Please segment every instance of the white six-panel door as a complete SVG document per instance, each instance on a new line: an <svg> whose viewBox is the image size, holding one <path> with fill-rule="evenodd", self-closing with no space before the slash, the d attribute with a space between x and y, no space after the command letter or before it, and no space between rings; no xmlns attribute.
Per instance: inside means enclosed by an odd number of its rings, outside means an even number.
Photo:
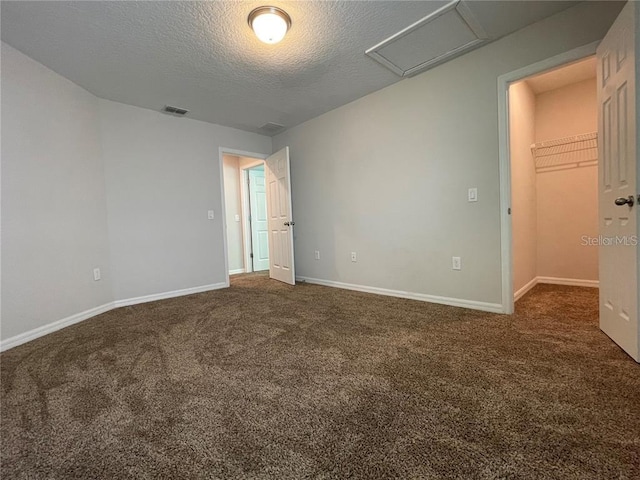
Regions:
<svg viewBox="0 0 640 480"><path fill-rule="evenodd" d="M277 280L293 285L295 284L294 256L293 243L293 229L289 151L288 146L266 158L267 202L268 212L270 277Z"/></svg>
<svg viewBox="0 0 640 480"><path fill-rule="evenodd" d="M262 167L249 170L249 196L251 220L251 233L253 261L253 271L261 271L269 269L269 254L268 237L269 233L267 212L266 181L265 171Z"/></svg>
<svg viewBox="0 0 640 480"><path fill-rule="evenodd" d="M636 79L635 36L637 3L629 1L597 50L598 72L599 142L599 227L601 236L599 253L600 269L600 328L635 360L640 362L639 351L640 333L638 323L638 248L636 244L638 231L637 159Z"/></svg>

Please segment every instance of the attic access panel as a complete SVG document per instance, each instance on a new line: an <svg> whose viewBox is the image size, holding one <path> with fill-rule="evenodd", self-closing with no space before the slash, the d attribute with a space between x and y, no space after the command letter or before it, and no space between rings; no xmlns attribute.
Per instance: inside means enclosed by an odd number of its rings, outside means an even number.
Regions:
<svg viewBox="0 0 640 480"><path fill-rule="evenodd" d="M483 43L488 43L488 38L482 26L477 22L472 13L463 1L455 0L364 52L372 58L402 77L409 77L472 49Z"/></svg>

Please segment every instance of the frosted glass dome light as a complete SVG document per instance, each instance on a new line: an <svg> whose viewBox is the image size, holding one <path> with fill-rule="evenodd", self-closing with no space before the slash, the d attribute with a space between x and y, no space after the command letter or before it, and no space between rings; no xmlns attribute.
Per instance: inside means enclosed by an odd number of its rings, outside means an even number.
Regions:
<svg viewBox="0 0 640 480"><path fill-rule="evenodd" d="M291 25L291 19L285 11L276 7L266 6L255 8L249 15L248 20L249 24L254 31L257 37L263 42L269 44L274 44L280 42L284 37Z"/></svg>

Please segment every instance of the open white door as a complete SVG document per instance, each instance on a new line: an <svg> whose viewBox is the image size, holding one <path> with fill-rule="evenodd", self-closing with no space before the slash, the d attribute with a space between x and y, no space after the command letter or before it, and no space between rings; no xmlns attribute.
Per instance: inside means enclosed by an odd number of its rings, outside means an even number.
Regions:
<svg viewBox="0 0 640 480"><path fill-rule="evenodd" d="M249 184L249 192L251 236L253 267L253 271L261 271L269 269L268 228L266 189L266 180L264 167L259 167L248 170Z"/></svg>
<svg viewBox="0 0 640 480"><path fill-rule="evenodd" d="M268 239L269 249L269 270L271 278L293 285L295 284L293 237L293 230L290 171L289 148L286 147L267 158L265 164L267 187L268 226L270 234Z"/></svg>
<svg viewBox="0 0 640 480"><path fill-rule="evenodd" d="M640 6L631 0L626 5L597 50L598 71L599 149L599 228L601 236L601 244L599 252L600 266L600 328L635 360L640 361L639 351L640 335L638 320L638 277L639 273L637 236L638 232L638 178L636 98L636 66L635 47L638 16L636 10Z"/></svg>

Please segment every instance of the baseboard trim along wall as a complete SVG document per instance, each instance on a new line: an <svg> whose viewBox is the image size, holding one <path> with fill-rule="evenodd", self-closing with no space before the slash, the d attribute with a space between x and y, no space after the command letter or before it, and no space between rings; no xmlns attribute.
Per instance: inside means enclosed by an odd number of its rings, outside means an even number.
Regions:
<svg viewBox="0 0 640 480"><path fill-rule="evenodd" d="M523 297L526 293L538 284L548 284L572 286L599 288L599 280L588 280L541 276L537 276L520 289L514 294L514 301L516 301Z"/></svg>
<svg viewBox="0 0 640 480"><path fill-rule="evenodd" d="M437 296L411 292L402 291L352 284L305 277L301 277L295 278L299 281L331 287L357 291L409 299L428 302L489 312L494 313L504 313L504 307L500 304Z"/></svg>
<svg viewBox="0 0 640 480"><path fill-rule="evenodd" d="M532 279L526 284L516 292L514 294L514 301L516 301L523 297L527 292L533 288L539 283L538 281L538 277L535 277Z"/></svg>
<svg viewBox="0 0 640 480"><path fill-rule="evenodd" d="M94 308L92 308L84 311L53 322L48 324L9 338L0 342L0 351L4 351L56 331L80 322L111 310L115 307L112 301L108 303Z"/></svg>
<svg viewBox="0 0 640 480"><path fill-rule="evenodd" d="M219 283L190 288L143 296L122 300L117 300L114 302L114 307L116 308L161 300L166 299L209 291L228 287L230 285L226 282L221 282Z"/></svg>
<svg viewBox="0 0 640 480"><path fill-rule="evenodd" d="M560 285L575 286L586 287L599 288L599 280L591 280L575 279L554 277L550 277L538 276L538 283L542 283Z"/></svg>
<svg viewBox="0 0 640 480"><path fill-rule="evenodd" d="M93 308L84 311L14 336L0 342L0 352L13 348L48 334L107 312L117 308L182 296L225 288L230 285L226 282L219 283L179 290L115 301Z"/></svg>
<svg viewBox="0 0 640 480"><path fill-rule="evenodd" d="M213 284L114 301L73 315L9 338L0 342L0 351L4 351L64 328L117 308L210 291L228 287L227 281ZM502 304L484 302L387 289L305 277L297 277L297 281L350 290L422 301L495 313L505 313ZM518 300L539 283L597 288L600 283L596 280L587 280L550 277L536 277L514 294L514 299Z"/></svg>
<svg viewBox="0 0 640 480"><path fill-rule="evenodd" d="M240 268L242 269L229 270L229 275L233 275L245 273L245 269L244 268Z"/></svg>

